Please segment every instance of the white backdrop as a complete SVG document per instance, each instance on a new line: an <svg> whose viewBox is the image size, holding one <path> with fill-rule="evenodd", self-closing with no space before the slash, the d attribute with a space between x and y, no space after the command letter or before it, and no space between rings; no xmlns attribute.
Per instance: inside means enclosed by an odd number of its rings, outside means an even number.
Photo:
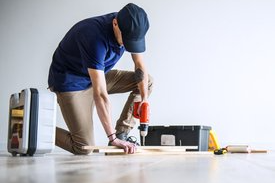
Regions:
<svg viewBox="0 0 275 183"><path fill-rule="evenodd" d="M233 0L229 1L215 0L168 0L137 0L133 2L141 6L147 11L151 26L147 35L147 51L144 56L149 71L154 78L155 82L154 90L150 99L151 107L151 125L172 124L210 125L214 129L222 146L230 144L248 144L256 148L275 149L274 139L275 117L275 88L274 84L275 72L275 10L275 1L270 0ZM48 70L52 55L59 42L72 25L85 18L120 10L129 1L123 0L112 1L78 0L71 1L61 0L46 0L42 1L28 0L0 0L0 74L0 149L5 149L6 144L9 100L10 94L28 87L47 89ZM117 119L127 97L127 94L111 96L113 120ZM95 114L95 133L97 145L104 145L108 142L97 117ZM127 52L115 68L122 69L133 69L133 64ZM58 126L66 128L59 110L58 111ZM137 136L138 132L135 128L132 133Z"/></svg>

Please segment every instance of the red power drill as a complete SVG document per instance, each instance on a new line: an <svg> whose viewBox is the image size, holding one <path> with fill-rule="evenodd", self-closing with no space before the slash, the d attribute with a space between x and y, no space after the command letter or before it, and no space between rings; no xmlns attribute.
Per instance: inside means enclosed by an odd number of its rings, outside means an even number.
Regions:
<svg viewBox="0 0 275 183"><path fill-rule="evenodd" d="M145 137L146 137L148 133L149 119L149 104L146 102L145 102L141 104L139 113L138 114L138 110L140 103L141 102L134 102L134 106L133 115L135 118L139 119L140 123L139 130L140 130L140 134L142 138L143 142L142 144L144 147L145 143Z"/></svg>

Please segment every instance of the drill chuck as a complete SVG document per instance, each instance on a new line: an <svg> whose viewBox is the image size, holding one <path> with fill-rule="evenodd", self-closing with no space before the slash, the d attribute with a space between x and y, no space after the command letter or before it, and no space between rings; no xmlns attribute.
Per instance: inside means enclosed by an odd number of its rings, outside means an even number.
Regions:
<svg viewBox="0 0 275 183"><path fill-rule="evenodd" d="M140 135L143 137L147 136L148 132L148 124L140 124L139 129L140 131Z"/></svg>

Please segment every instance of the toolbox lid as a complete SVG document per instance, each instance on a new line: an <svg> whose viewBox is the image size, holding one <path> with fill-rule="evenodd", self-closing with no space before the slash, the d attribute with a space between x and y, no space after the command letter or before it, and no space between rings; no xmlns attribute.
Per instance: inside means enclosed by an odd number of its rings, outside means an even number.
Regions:
<svg viewBox="0 0 275 183"><path fill-rule="evenodd" d="M164 125L162 126L149 126L148 130L158 130L169 129L184 130L193 130L191 131L196 130L211 130L211 127L210 126L196 125Z"/></svg>

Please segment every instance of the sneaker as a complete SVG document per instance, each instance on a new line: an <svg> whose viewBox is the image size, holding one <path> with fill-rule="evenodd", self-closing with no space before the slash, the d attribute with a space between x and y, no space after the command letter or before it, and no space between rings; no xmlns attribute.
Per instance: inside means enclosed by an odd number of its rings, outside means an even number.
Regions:
<svg viewBox="0 0 275 183"><path fill-rule="evenodd" d="M125 140L127 141L136 145L136 146L140 146L141 145L137 142L137 138L134 136L130 136Z"/></svg>
<svg viewBox="0 0 275 183"><path fill-rule="evenodd" d="M139 146L141 145L137 142L137 138L133 136L129 136L128 138L128 133L124 132L119 132L121 133L117 133L116 136L118 139L125 141L127 141L134 144L138 146ZM112 146L110 142L109 141L108 146Z"/></svg>
<svg viewBox="0 0 275 183"><path fill-rule="evenodd" d="M117 134L116 133L116 137L121 140L127 141L134 144L139 146L139 142L138 144L137 139L135 136L129 136L128 138L128 133L122 132Z"/></svg>
<svg viewBox="0 0 275 183"><path fill-rule="evenodd" d="M127 141L128 135L128 133L124 132L119 132L121 133L116 133L116 137L121 140L126 141Z"/></svg>

